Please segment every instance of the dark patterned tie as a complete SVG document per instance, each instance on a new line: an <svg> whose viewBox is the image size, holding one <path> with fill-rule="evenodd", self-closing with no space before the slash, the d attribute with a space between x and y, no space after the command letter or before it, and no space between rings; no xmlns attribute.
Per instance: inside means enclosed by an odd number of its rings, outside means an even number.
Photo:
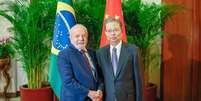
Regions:
<svg viewBox="0 0 201 101"><path fill-rule="evenodd" d="M112 62L114 75L116 76L117 68L118 61L117 58L117 51L116 53L117 49L115 48L113 48L112 51Z"/></svg>
<svg viewBox="0 0 201 101"><path fill-rule="evenodd" d="M91 59L87 52L88 51L82 50L81 51L86 62L89 68L92 72L94 78L96 81L96 71L95 67L94 67Z"/></svg>

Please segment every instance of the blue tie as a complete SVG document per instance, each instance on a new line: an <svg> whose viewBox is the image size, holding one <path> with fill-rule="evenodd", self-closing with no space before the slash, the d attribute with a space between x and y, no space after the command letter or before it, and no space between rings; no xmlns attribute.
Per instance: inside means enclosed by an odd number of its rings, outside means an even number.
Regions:
<svg viewBox="0 0 201 101"><path fill-rule="evenodd" d="M116 53L117 49L115 48L113 48L112 51L112 62L114 75L116 76L117 68L118 61L117 58L117 51Z"/></svg>

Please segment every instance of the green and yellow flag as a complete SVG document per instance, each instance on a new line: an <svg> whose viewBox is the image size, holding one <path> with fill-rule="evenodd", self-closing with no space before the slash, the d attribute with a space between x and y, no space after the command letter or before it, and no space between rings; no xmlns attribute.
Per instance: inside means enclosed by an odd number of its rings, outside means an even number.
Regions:
<svg viewBox="0 0 201 101"><path fill-rule="evenodd" d="M62 84L60 75L58 70L57 63L57 56L60 51L63 50L70 45L70 41L69 36L70 35L69 31L72 26L76 24L75 15L74 8L73 10L72 4L72 0L59 0L57 6L56 18L54 32L52 46L51 53L51 57L49 70L48 77L50 84L53 90L55 95L60 99L61 88Z"/></svg>

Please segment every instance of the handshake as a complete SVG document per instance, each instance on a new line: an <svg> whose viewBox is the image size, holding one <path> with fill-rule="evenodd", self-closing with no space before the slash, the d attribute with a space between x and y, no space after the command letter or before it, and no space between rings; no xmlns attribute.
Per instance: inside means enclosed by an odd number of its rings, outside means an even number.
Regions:
<svg viewBox="0 0 201 101"><path fill-rule="evenodd" d="M103 99L103 92L100 90L95 91L89 90L88 97L93 101L102 101Z"/></svg>

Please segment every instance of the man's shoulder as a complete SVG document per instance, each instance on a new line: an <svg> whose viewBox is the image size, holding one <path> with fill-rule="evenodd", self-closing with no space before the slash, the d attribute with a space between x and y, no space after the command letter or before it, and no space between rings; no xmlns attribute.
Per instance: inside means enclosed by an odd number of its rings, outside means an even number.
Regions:
<svg viewBox="0 0 201 101"><path fill-rule="evenodd" d="M98 49L97 52L98 53L102 53L106 51L109 47L109 45L107 45L103 47Z"/></svg>
<svg viewBox="0 0 201 101"><path fill-rule="evenodd" d="M74 50L69 47L68 47L64 49L59 52L60 55L70 54L74 51L76 50Z"/></svg>
<svg viewBox="0 0 201 101"><path fill-rule="evenodd" d="M139 48L134 44L128 44L128 43L124 45L130 50L137 50Z"/></svg>
<svg viewBox="0 0 201 101"><path fill-rule="evenodd" d="M88 53L91 55L95 55L96 54L94 50L91 48L87 48Z"/></svg>
<svg viewBox="0 0 201 101"><path fill-rule="evenodd" d="M94 53L95 51L93 49L89 48L87 48L87 51L90 52Z"/></svg>
<svg viewBox="0 0 201 101"><path fill-rule="evenodd" d="M127 52L135 55L136 54L139 52L139 48L134 44L130 44L126 43L125 45L124 43L124 48L126 48Z"/></svg>

